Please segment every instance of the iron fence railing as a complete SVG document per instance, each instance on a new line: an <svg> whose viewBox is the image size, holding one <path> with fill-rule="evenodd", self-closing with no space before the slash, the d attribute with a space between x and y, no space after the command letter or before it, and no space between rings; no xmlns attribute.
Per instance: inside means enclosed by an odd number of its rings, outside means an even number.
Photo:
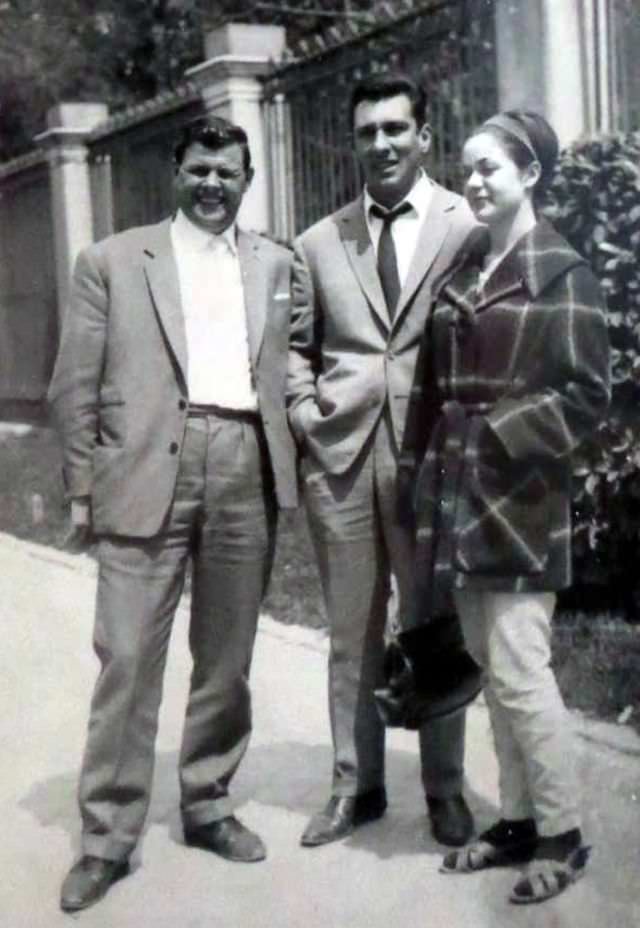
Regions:
<svg viewBox="0 0 640 928"><path fill-rule="evenodd" d="M57 321L56 278L50 176L46 158L39 153L20 158L2 167L0 174L0 401L39 402L44 396L51 372L57 335Z"/></svg>
<svg viewBox="0 0 640 928"><path fill-rule="evenodd" d="M432 176L449 187L459 187L459 152L470 129L495 110L497 100L493 0L435 0L419 3L403 2L397 3L398 16L334 44L317 44L307 50L307 57L279 67L265 79L266 100L286 100L290 123L289 194L293 201L293 224L295 233L347 202L360 189L361 183L351 144L348 108L350 92L354 82L371 73L397 68L407 72L422 83L429 97L429 118L433 131L433 144L425 165Z"/></svg>

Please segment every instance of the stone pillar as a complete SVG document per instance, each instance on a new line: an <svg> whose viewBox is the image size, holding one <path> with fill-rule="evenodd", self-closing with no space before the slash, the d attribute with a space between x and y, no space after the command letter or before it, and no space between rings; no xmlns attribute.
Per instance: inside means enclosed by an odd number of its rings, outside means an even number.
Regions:
<svg viewBox="0 0 640 928"><path fill-rule="evenodd" d="M585 28L583 0L496 0L496 48L499 109L530 109L543 113L558 134L562 146L581 136L589 127L588 47L589 35Z"/></svg>
<svg viewBox="0 0 640 928"><path fill-rule="evenodd" d="M292 131L289 107L284 94L280 93L273 98L269 108L269 135L271 159L272 223L272 232L279 238L287 241L293 239L295 228L293 179L294 175L293 166Z"/></svg>
<svg viewBox="0 0 640 928"><path fill-rule="evenodd" d="M86 138L92 129L108 117L108 109L106 105L98 103L62 103L49 110L47 117L47 130L36 137L35 141L47 151L50 169L58 302L58 313L60 321L68 303L73 265L79 251L94 241L92 202Z"/></svg>
<svg viewBox="0 0 640 928"><path fill-rule="evenodd" d="M542 13L540 0L495 0L496 57L498 96L498 109L529 109L544 111L544 76L541 58L542 54Z"/></svg>
<svg viewBox="0 0 640 928"><path fill-rule="evenodd" d="M561 146L573 141L585 133L588 127L588 92L585 63L585 36L581 30L580 0L568 3L555 0L543 0L543 31L545 94L545 115L558 134Z"/></svg>
<svg viewBox="0 0 640 928"><path fill-rule="evenodd" d="M273 230L274 226L270 192L271 165L269 147L263 109L263 89L258 77L268 72L271 62L280 58L285 48L285 30L281 27L264 25L228 24L209 33L205 38L206 61L186 71L186 77L198 86L206 109L219 114L242 126L248 135L255 175L252 183L244 198L239 217L240 222L247 228L259 231Z"/></svg>
<svg viewBox="0 0 640 928"><path fill-rule="evenodd" d="M611 7L610 0L579 0L582 6L582 22L585 39L585 53L589 110L588 128L591 134L614 132L617 124L617 113L615 60L613 49L614 41L611 31L613 27L612 18L615 14Z"/></svg>

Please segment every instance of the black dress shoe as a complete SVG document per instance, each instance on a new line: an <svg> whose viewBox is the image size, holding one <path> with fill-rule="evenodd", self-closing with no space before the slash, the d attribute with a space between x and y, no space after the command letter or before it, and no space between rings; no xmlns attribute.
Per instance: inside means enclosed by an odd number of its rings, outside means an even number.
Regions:
<svg viewBox="0 0 640 928"><path fill-rule="evenodd" d="M459 794L448 798L427 797L428 810L433 836L440 843L448 846L459 847L467 843L473 834L474 823L472 815L463 796Z"/></svg>
<svg viewBox="0 0 640 928"><path fill-rule="evenodd" d="M351 797L332 796L325 808L311 819L301 838L301 845L305 847L316 847L342 838L350 834L356 827L379 818L384 814L387 804L386 793L383 787Z"/></svg>
<svg viewBox="0 0 640 928"><path fill-rule="evenodd" d="M128 860L113 861L87 855L79 859L69 872L62 885L60 906L64 912L73 912L85 909L99 901L113 884L129 872L129 865Z"/></svg>
<svg viewBox="0 0 640 928"><path fill-rule="evenodd" d="M215 853L230 861L243 862L257 862L266 858L266 848L260 837L245 826L234 816L228 816L222 819L200 826L184 828L185 843L191 846L198 847Z"/></svg>

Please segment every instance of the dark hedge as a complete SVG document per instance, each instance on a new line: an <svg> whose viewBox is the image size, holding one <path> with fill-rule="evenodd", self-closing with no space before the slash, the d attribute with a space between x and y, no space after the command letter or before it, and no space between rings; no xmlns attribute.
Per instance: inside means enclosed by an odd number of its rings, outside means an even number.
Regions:
<svg viewBox="0 0 640 928"><path fill-rule="evenodd" d="M605 294L612 351L613 398L609 415L581 452L576 470L574 501L574 540L576 585L571 593L576 605L621 608L632 621L640 611L640 565L638 561L640 530L640 260L640 132L576 142L561 154L545 211L558 230L590 261Z"/></svg>

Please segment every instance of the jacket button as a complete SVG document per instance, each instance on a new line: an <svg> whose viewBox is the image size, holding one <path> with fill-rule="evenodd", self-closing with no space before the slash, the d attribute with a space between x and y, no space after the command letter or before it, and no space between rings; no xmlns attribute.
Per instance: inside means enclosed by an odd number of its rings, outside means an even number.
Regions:
<svg viewBox="0 0 640 928"><path fill-rule="evenodd" d="M170 454L174 455L178 452L179 448L179 446L177 442L172 442L169 447L169 450Z"/></svg>
<svg viewBox="0 0 640 928"><path fill-rule="evenodd" d="M184 399L180 399L178 404L178 408L181 410L185 409L187 404L185 400Z"/></svg>
<svg viewBox="0 0 640 928"><path fill-rule="evenodd" d="M392 360L391 361L395 359L395 355L394 352L390 350L387 354L388 360Z"/></svg>

